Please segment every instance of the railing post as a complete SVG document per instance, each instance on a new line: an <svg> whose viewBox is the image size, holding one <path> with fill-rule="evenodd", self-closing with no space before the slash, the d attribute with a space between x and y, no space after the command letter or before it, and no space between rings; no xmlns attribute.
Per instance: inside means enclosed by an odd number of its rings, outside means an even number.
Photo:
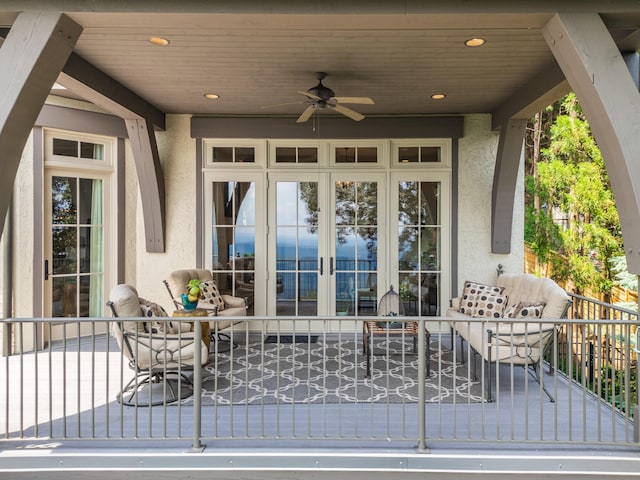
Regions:
<svg viewBox="0 0 640 480"><path fill-rule="evenodd" d="M194 323L194 354L193 395L194 402L193 411L193 442L189 451L195 453L204 451L204 447L201 442L201 406L202 376L201 372L202 364L201 345L202 339L202 329L201 322L197 320Z"/></svg>
<svg viewBox="0 0 640 480"><path fill-rule="evenodd" d="M426 341L425 320L419 318L418 323L418 444L417 451L420 453L430 453L426 445L426 367L429 360L426 357L427 348L426 347Z"/></svg>

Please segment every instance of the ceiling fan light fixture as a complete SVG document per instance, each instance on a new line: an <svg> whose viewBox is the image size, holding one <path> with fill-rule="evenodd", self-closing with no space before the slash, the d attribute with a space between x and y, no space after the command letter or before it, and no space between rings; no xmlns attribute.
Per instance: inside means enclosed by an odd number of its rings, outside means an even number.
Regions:
<svg viewBox="0 0 640 480"><path fill-rule="evenodd" d="M436 93L431 95L431 99L437 100L441 100L445 98L446 98L446 94L440 93Z"/></svg>
<svg viewBox="0 0 640 480"><path fill-rule="evenodd" d="M213 93L205 93L203 96L208 99L218 99L221 97L217 94Z"/></svg>
<svg viewBox="0 0 640 480"><path fill-rule="evenodd" d="M476 37L476 38L467 39L464 43L467 47L478 47L484 45L487 41L483 38Z"/></svg>
<svg viewBox="0 0 640 480"><path fill-rule="evenodd" d="M153 36L149 38L149 42L157 46L166 46L170 44L170 41L166 38L157 36Z"/></svg>

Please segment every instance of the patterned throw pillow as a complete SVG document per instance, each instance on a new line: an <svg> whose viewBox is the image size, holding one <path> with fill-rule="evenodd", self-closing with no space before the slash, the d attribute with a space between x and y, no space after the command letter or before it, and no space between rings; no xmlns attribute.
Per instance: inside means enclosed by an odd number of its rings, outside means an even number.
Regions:
<svg viewBox="0 0 640 480"><path fill-rule="evenodd" d="M474 282L466 281L463 290L461 298L459 310L460 312L471 316L475 316L476 309L476 305L481 294L492 295L501 295L504 287L499 287L482 284Z"/></svg>
<svg viewBox="0 0 640 480"><path fill-rule="evenodd" d="M504 313L504 317L509 318L541 318L543 310L545 306L545 302L521 302L515 305L511 305Z"/></svg>
<svg viewBox="0 0 640 480"><path fill-rule="evenodd" d="M164 308L158 304L147 300L143 298L139 298L139 301L142 312L142 316L149 317L168 317L168 315Z"/></svg>
<svg viewBox="0 0 640 480"><path fill-rule="evenodd" d="M508 301L508 297L504 295L481 293L478 297L476 304L475 312L473 316L477 318L493 318L495 319L503 317L503 314Z"/></svg>
<svg viewBox="0 0 640 480"><path fill-rule="evenodd" d="M201 297L200 302L208 304L212 306L218 306L218 311L222 311L224 308L224 302L220 294L215 281L206 281L200 283Z"/></svg>

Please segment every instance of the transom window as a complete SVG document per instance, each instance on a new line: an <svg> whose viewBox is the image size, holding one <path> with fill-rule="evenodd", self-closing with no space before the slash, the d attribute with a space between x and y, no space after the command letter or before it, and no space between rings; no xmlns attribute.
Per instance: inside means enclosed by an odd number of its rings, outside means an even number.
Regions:
<svg viewBox="0 0 640 480"><path fill-rule="evenodd" d="M254 147L244 147L222 146L214 146L212 149L212 163L255 163L256 152Z"/></svg>
<svg viewBox="0 0 640 480"><path fill-rule="evenodd" d="M372 163L378 163L378 149L375 147L335 147L335 163L340 164Z"/></svg>
<svg viewBox="0 0 640 480"><path fill-rule="evenodd" d="M314 147L275 147L275 163L280 164L288 164L299 163L314 164L318 164L318 148Z"/></svg>
<svg viewBox="0 0 640 480"><path fill-rule="evenodd" d="M104 160L104 145L102 144L72 140L57 138L53 138L53 154L68 157L73 157L85 159Z"/></svg>
<svg viewBox="0 0 640 480"><path fill-rule="evenodd" d="M399 163L440 163L440 147L434 147L428 146L426 147L399 147Z"/></svg>

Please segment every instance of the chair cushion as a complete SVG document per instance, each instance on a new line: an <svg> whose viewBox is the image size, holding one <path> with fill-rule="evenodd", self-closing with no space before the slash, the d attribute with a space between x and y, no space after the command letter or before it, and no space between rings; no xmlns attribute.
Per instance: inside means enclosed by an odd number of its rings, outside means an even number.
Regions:
<svg viewBox="0 0 640 480"><path fill-rule="evenodd" d="M213 306L217 306L219 311L224 311L225 303L216 285L215 281L211 280L200 283L201 296L200 303L208 304Z"/></svg>
<svg viewBox="0 0 640 480"><path fill-rule="evenodd" d="M133 286L125 284L119 284L112 289L109 296L111 302L113 302L114 309L118 317L125 318L138 318L144 316L141 308L137 291ZM123 321L123 328L125 332L133 332L135 331L144 332L144 324L141 322Z"/></svg>
<svg viewBox="0 0 640 480"><path fill-rule="evenodd" d="M190 280L194 279L198 279L202 282L205 282L213 280L212 274L209 270L203 269L185 269L181 270L177 270L170 273L166 280L169 288L173 297L179 300L181 293L187 293L187 286Z"/></svg>
<svg viewBox="0 0 640 480"><path fill-rule="evenodd" d="M514 274L504 273L497 278L497 286L504 287L503 293L509 297L509 304L517 304L522 301L527 302L543 302L545 303L542 313L542 318L560 319L566 310L569 298L565 290L549 278L540 278L530 274Z"/></svg>

